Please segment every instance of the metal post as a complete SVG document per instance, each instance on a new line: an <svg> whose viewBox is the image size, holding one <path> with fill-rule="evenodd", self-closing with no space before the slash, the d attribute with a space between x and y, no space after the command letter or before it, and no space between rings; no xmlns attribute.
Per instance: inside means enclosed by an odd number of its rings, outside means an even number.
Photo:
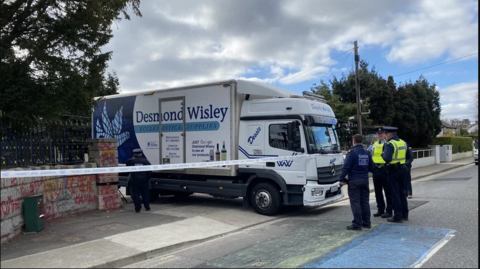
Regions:
<svg viewBox="0 0 480 269"><path fill-rule="evenodd" d="M362 112L361 114L360 92L358 74L358 69L359 57L358 52L357 41L354 42L355 62L355 82L356 92L357 112L357 120L358 130L358 134L363 134L362 129L362 117L361 119Z"/></svg>

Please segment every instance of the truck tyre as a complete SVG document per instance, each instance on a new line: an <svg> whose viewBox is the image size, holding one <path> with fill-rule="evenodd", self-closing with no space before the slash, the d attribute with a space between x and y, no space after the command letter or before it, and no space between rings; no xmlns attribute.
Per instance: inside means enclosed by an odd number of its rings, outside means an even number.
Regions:
<svg viewBox="0 0 480 269"><path fill-rule="evenodd" d="M252 190L250 198L251 200L251 204L254 208L257 213L270 216L275 215L280 209L282 204L281 201L281 196L279 191L273 184L269 183L262 182L254 186Z"/></svg>
<svg viewBox="0 0 480 269"><path fill-rule="evenodd" d="M159 192L156 190L152 190L148 191L150 192L150 203L156 202L158 200L159 196Z"/></svg>
<svg viewBox="0 0 480 269"><path fill-rule="evenodd" d="M177 192L179 193L175 193L174 196L178 198L183 197L187 197L193 195L193 192Z"/></svg>

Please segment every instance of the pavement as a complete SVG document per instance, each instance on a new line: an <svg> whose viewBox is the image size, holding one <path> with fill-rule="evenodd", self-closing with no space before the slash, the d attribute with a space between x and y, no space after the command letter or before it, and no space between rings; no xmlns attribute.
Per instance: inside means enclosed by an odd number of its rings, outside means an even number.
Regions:
<svg viewBox="0 0 480 269"><path fill-rule="evenodd" d="M349 231L345 229L352 218L349 200L313 209L301 208L286 218L282 218L215 239L132 264L123 268L360 268L478 268L478 167L471 164L466 166L417 180L412 183L416 196L408 201L409 211L409 220L402 223L390 223L386 219L371 217L372 228L359 231ZM370 194L370 207L372 211L376 210L375 196Z"/></svg>
<svg viewBox="0 0 480 269"><path fill-rule="evenodd" d="M1 260L1 268L19 268L60 267L64 268L79 267L121 267L176 250L218 238L260 225L264 225L291 216L302 216L306 211L299 212L292 209L287 209L279 215L274 217L268 217L257 214L251 209L243 209L241 199L223 199L198 194L184 198L161 197L158 202L151 205L152 210L148 212L142 211L139 215L134 212L132 203L124 204L122 209L109 212L95 211L67 217L47 222L44 230L38 233L22 234L8 243L2 245ZM412 180L417 180L430 175L440 173L473 163L473 157L452 162L417 168L412 170ZM373 183L369 186L373 191Z"/></svg>

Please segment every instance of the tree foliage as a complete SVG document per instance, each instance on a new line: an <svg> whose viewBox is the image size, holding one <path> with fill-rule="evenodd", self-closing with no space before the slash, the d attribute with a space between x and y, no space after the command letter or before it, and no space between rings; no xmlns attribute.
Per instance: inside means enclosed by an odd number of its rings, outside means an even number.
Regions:
<svg viewBox="0 0 480 269"><path fill-rule="evenodd" d="M441 109L439 95L434 83L430 83L422 76L415 82L407 82L401 85L397 86L391 76L386 79L379 75L375 67L369 68L368 62L361 60L359 70L359 82L362 102L362 112L370 111L370 115L362 115L362 124L367 125L392 125L399 128L398 134L412 147L426 147L441 130L441 122L440 117ZM316 93L325 96L327 103L331 106L339 120L346 121L352 116L356 116L357 111L356 104L355 77L354 71L350 71L348 75L343 74L339 79L335 77L330 81L330 85L322 81L319 86L314 84L311 90Z"/></svg>
<svg viewBox="0 0 480 269"><path fill-rule="evenodd" d="M89 115L94 104L93 97L99 95L107 89L118 89L118 79L115 74L105 75L105 70L113 52L104 52L100 49L107 44L113 36L111 26L114 21L129 20L128 10L131 9L135 15L140 16L140 0L21 0L7 1L1 0L0 5L0 73L1 101L0 108L7 116L27 122L34 122L40 118L54 119L63 114Z"/></svg>

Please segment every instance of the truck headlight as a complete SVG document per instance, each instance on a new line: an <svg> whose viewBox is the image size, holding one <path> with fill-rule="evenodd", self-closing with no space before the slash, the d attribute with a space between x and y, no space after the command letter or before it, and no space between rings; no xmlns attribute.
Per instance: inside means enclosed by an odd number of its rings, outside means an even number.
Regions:
<svg viewBox="0 0 480 269"><path fill-rule="evenodd" d="M311 195L314 196L323 196L324 190L323 188L314 188L312 189L311 190Z"/></svg>

